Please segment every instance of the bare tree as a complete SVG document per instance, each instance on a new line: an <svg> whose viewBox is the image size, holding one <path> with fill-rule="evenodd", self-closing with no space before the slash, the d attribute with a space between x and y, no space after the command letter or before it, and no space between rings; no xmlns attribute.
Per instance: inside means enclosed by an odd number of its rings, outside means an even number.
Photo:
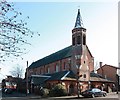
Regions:
<svg viewBox="0 0 120 100"><path fill-rule="evenodd" d="M33 35L35 35L33 31L31 31L28 27L27 29L27 24L26 20L30 18L27 15L27 17L23 19L22 17L22 13L15 10L14 8L14 4L11 2L12 3L5 1L7 0L0 0L0 61L6 61L6 58L11 57L13 56L17 58L18 57L19 57L24 53L26 53L26 49L24 45L32 45L27 41L26 36L27 38L29 37L33 37ZM38 36L39 34L40 36L40 34L36 32Z"/></svg>
<svg viewBox="0 0 120 100"><path fill-rule="evenodd" d="M24 70L23 71L23 67L18 64L14 67L13 66L13 70L9 72L11 73L11 75L18 78L22 78Z"/></svg>

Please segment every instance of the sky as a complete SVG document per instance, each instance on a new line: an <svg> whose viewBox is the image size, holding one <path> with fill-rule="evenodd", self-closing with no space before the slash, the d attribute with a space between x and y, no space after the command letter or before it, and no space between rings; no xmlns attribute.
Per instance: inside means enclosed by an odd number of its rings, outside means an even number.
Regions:
<svg viewBox="0 0 120 100"><path fill-rule="evenodd" d="M11 69L18 64L23 67L24 71L25 71L27 63L27 60L29 65L33 62L53 53L66 47L71 45L72 43L72 32L71 32L74 27L77 15L77 12L79 8L80 10L84 26L87 30L86 35L87 33L87 37L86 41L87 45L91 52L95 60L95 62L103 62L103 64L107 64L115 66L118 66L118 2L14 2L16 10L20 11L23 13L23 17L29 16L30 18L28 21L28 27L32 30L40 33L40 37L36 36L30 39L28 37L28 41L33 45L31 46L26 47L29 51L27 54L23 55L24 60L18 59L14 59L14 62L9 62L1 63L0 65L2 69L1 70L1 76L11 75L10 74Z"/></svg>

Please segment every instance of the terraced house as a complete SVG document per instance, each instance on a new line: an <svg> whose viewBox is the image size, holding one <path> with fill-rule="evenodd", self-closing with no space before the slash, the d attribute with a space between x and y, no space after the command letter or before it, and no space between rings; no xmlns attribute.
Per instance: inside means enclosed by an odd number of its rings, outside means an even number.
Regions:
<svg viewBox="0 0 120 100"><path fill-rule="evenodd" d="M78 88L82 91L87 89L91 87L99 87L103 86L104 83L106 85L104 86L109 86L114 83L114 82L105 78L98 74L94 73L94 58L89 49L86 43L86 28L83 27L80 11L78 8L78 11L74 28L72 30L71 37L72 41L71 45L63 49L45 57L39 60L32 63L28 68L28 75L29 79L30 89L32 92L39 86L50 88L51 88L56 84L60 83L66 86L66 87L68 94L77 94L78 90Z"/></svg>

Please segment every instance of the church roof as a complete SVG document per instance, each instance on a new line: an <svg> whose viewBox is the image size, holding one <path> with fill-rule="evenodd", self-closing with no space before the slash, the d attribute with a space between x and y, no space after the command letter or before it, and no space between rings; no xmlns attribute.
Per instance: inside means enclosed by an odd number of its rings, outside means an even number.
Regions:
<svg viewBox="0 0 120 100"><path fill-rule="evenodd" d="M75 74L71 71L64 70L66 71L62 71L51 74L50 75L51 77L46 81L57 80L64 80L66 77L75 78Z"/></svg>
<svg viewBox="0 0 120 100"><path fill-rule="evenodd" d="M62 71L50 74L39 75L35 75L31 77L33 82L33 83L37 85L38 84L42 85L46 82L44 81L59 81L63 80L66 81L64 80L69 81L67 80L71 81L69 80L76 81L77 81L76 76L72 71L70 71L64 70L66 71ZM93 72L91 72L90 75L90 81L93 82L114 82L110 80L105 78L98 74ZM81 81L82 83L82 80Z"/></svg>
<svg viewBox="0 0 120 100"><path fill-rule="evenodd" d="M32 63L29 67L30 69L33 68L34 68L46 65L47 64L60 60L66 58L71 57L72 51L72 46L68 46L70 47L67 47L59 51L52 54L41 59L37 61Z"/></svg>
<svg viewBox="0 0 120 100"><path fill-rule="evenodd" d="M72 71L68 71L64 70L66 71L62 71L50 74L36 75L32 75L31 77L31 81L35 84L33 85L38 85L39 84L43 86L46 80L47 81L53 81L58 80L56 81L67 79L65 78L70 78L75 80L75 75Z"/></svg>
<svg viewBox="0 0 120 100"><path fill-rule="evenodd" d="M75 24L75 27L73 28L82 28L83 26L82 18L81 17L80 13L80 9L78 9L78 12Z"/></svg>

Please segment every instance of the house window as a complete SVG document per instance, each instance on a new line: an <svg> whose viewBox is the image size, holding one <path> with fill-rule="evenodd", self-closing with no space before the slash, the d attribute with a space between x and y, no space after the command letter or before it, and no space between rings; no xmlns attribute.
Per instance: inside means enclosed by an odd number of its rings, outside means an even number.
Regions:
<svg viewBox="0 0 120 100"><path fill-rule="evenodd" d="M83 35L83 45L86 45L86 37L87 36Z"/></svg>
<svg viewBox="0 0 120 100"><path fill-rule="evenodd" d="M71 44L75 45L75 37L73 37L73 42L72 40L73 43Z"/></svg>
<svg viewBox="0 0 120 100"><path fill-rule="evenodd" d="M80 36L77 36L77 44L81 44L81 41Z"/></svg>

